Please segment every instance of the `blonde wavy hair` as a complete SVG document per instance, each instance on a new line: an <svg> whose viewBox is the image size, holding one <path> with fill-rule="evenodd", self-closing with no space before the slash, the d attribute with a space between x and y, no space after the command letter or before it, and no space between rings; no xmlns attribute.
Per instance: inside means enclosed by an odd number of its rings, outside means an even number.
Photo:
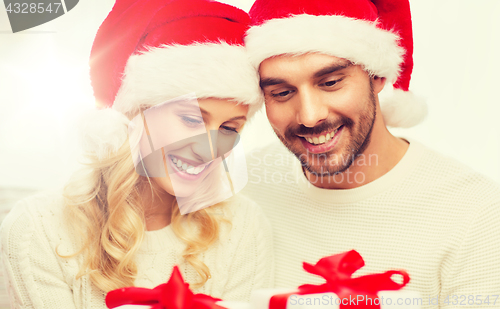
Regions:
<svg viewBox="0 0 500 309"><path fill-rule="evenodd" d="M62 257L69 258L82 255L83 261L76 279L88 274L93 284L105 292L128 286L133 286L137 273L137 267L134 261L134 257L145 235L145 218L144 209L141 205L142 194L149 191L154 196L158 196L160 188L147 177L143 177L136 173L128 140L112 157L99 161L95 155L89 154L87 168L76 174L64 189L64 196L68 221L82 241L78 251L71 255ZM220 214L225 202L181 216L176 200L173 204L164 207L172 207L171 226L174 232L187 246L181 255L199 274L200 280L191 287L202 287L211 276L208 268L198 256L216 242L219 236L221 222L230 222ZM195 203L213 199L213 190L206 186Z"/></svg>

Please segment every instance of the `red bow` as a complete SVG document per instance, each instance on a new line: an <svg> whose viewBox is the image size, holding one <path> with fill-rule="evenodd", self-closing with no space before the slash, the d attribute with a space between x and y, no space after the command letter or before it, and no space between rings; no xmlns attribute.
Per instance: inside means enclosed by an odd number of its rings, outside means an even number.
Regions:
<svg viewBox="0 0 500 309"><path fill-rule="evenodd" d="M296 292L275 295L270 299L269 308L274 309L285 309L289 295L301 295L332 292L338 295L341 301L352 296L360 295L364 296L364 308L380 308L379 302L374 301L377 297L378 292L384 290L398 290L405 286L410 280L409 275L404 271L397 271L393 270L380 274L373 274L355 278L350 278L353 273L365 265L363 259L357 251L351 249L351 251L327 257L321 259L314 265L304 262L303 269L312 274L318 275L326 279L326 283L319 285L315 285L307 284L300 286ZM403 277L403 283L399 284L390 278L397 273ZM373 301L366 301L369 297Z"/></svg>
<svg viewBox="0 0 500 309"><path fill-rule="evenodd" d="M223 307L216 305L216 302L221 300L204 294L194 294L189 288L189 284L185 283L177 266L174 266L172 274L168 282L164 284L159 285L153 289L133 287L117 289L109 292L106 297L106 305L109 309L124 305L151 305L151 309L226 309Z"/></svg>

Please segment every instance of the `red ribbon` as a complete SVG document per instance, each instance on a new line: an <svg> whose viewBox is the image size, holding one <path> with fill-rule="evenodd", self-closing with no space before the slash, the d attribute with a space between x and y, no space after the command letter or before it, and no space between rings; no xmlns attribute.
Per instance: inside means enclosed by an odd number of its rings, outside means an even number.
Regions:
<svg viewBox="0 0 500 309"><path fill-rule="evenodd" d="M353 304L342 300L355 298L359 295L363 296L363 302L356 302L358 308L367 308L380 309L380 302L376 301L378 292L384 290L398 290L405 286L410 280L409 275L404 271L397 271L393 270L380 274L375 274L352 278L352 274L365 265L364 261L357 251L351 249L351 251L326 257L321 259L314 265L304 262L303 265L304 270L312 274L318 275L326 279L326 283L319 285L315 285L307 284L300 286L296 292L275 295L270 298L269 309L286 309L288 297L292 295L301 295L332 292L336 294L340 298L341 304L340 308L347 308ZM403 278L403 282L400 284L392 280L392 276L399 273ZM371 301L367 300L371 297Z"/></svg>
<svg viewBox="0 0 500 309"><path fill-rule="evenodd" d="M168 282L164 284L159 285L153 289L133 287L123 288L111 291L106 296L106 305L109 309L124 305L150 305L152 309L226 309L216 304L220 299L214 298L208 295L202 294L194 294L189 288L189 284L185 283L177 266L174 266L172 274Z"/></svg>

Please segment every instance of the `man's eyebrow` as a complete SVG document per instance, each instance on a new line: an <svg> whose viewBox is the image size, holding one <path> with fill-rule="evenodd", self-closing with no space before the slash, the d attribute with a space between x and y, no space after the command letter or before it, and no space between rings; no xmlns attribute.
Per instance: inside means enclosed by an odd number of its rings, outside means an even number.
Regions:
<svg viewBox="0 0 500 309"><path fill-rule="evenodd" d="M321 77L325 75L330 74L335 72L346 68L352 65L352 62L348 61L344 61L346 62L336 63L334 64L324 68L314 73L313 77L316 78ZM263 88L270 86L286 83L287 83L286 80L278 78L265 78L260 81L260 87Z"/></svg>
<svg viewBox="0 0 500 309"><path fill-rule="evenodd" d="M283 79L275 78L265 78L260 81L260 87L263 88L274 85L286 83L287 82Z"/></svg>
<svg viewBox="0 0 500 309"><path fill-rule="evenodd" d="M314 78L318 78L328 74L334 73L335 72L346 68L352 65L353 64L349 61L345 61L347 62L337 63L331 65L320 70L313 74Z"/></svg>

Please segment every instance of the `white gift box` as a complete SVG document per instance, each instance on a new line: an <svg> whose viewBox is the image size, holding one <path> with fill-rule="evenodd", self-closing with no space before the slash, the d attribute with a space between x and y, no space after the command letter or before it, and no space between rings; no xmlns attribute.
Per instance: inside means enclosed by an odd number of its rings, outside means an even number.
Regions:
<svg viewBox="0 0 500 309"><path fill-rule="evenodd" d="M362 308L367 305L380 305L380 309L392 309L396 308L413 309L421 309L423 300L418 292L402 290L397 291L381 291L377 293L378 299L373 300L369 299L364 295L360 295L348 297L341 299L334 293L325 293L301 295L293 294L288 297L287 305L286 309L337 309L341 308L341 304L348 305L356 305ZM269 306L269 302L272 296L280 294L293 293L297 289L262 289L253 291L251 297L251 309L267 309Z"/></svg>

